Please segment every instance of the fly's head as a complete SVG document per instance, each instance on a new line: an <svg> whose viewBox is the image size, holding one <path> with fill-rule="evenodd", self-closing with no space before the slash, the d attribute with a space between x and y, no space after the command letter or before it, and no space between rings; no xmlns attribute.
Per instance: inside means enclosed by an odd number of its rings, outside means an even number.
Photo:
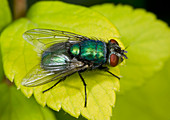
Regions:
<svg viewBox="0 0 170 120"><path fill-rule="evenodd" d="M124 54L128 52L126 51L121 49L121 48L116 40L112 39L108 42L107 48L108 46L108 62L110 66L115 67L116 66L122 62L123 62L124 58L127 59L127 56Z"/></svg>

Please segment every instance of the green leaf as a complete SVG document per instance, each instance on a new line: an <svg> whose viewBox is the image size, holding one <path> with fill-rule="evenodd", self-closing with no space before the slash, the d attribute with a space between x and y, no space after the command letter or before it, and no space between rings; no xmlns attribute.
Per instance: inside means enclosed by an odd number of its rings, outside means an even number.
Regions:
<svg viewBox="0 0 170 120"><path fill-rule="evenodd" d="M1 52L1 48L0 50L0 83L2 81L3 77L3 68L2 61Z"/></svg>
<svg viewBox="0 0 170 120"><path fill-rule="evenodd" d="M131 8L133 7L120 5L116 6L112 4L102 4L104 5L93 6L92 8L97 11L104 15L106 17L117 27L120 32L121 36L121 40L127 48L128 53L127 55L129 59L127 60L126 61L126 65L121 67L120 70L121 76L123 76L120 82L121 89L119 91L124 92L131 89L135 87L138 87L142 85L148 81L150 79L145 79L154 75L156 71L160 70L165 62L169 56L170 50L169 46L170 44L170 31L166 23L156 19L155 15L146 11L142 9L135 9Z"/></svg>
<svg viewBox="0 0 170 120"><path fill-rule="evenodd" d="M150 78L146 84L141 87L130 91L125 95L118 95L117 98L116 106L113 110L113 115L112 120L158 120L168 120L170 117L169 111L170 105L170 91L169 87L170 83L170 76L169 72L170 64L170 58L166 63L161 71L156 72L154 76Z"/></svg>
<svg viewBox="0 0 170 120"><path fill-rule="evenodd" d="M27 98L19 91L13 86L7 86L6 84L2 83L0 85L0 93L1 97L0 102L0 120L35 120L56 120L54 114L49 109L45 108L44 108L36 103L32 96L30 99Z"/></svg>
<svg viewBox="0 0 170 120"><path fill-rule="evenodd" d="M170 61L170 53L169 49L170 43L170 30L168 26L164 22L157 20L155 16L151 13L149 13L142 9L133 9L129 6L125 6L121 5L115 6L111 4L103 4L105 5L91 7L106 16L113 23L114 23L119 30L121 34L121 39L125 45L129 45L128 49L128 55L129 59L126 62L126 66L121 68L121 73L123 77L120 84L121 88L120 90L127 94L118 94L116 103L115 108L113 108L112 120L129 120L127 119L134 120L168 120L170 117L169 113L170 103L169 105L170 97L169 81L170 77L169 73ZM169 59L167 63L165 61Z"/></svg>
<svg viewBox="0 0 170 120"><path fill-rule="evenodd" d="M93 71L81 73L87 84L87 108L84 108L84 87L77 73L69 77L64 81L49 91L42 95L42 91L52 86L56 81L40 86L36 87L25 87L20 84L23 78L33 66L40 63L40 58L34 50L35 48L24 40L21 35L27 30L34 28L42 28L55 29L73 32L78 34L87 36L100 38L106 41L112 38L117 39L121 46L124 47L119 40L119 33L115 28L113 24L100 14L87 8L75 5L72 5L61 2L50 2L39 2L32 7L27 14L27 18L23 18L16 21L3 31L1 39L2 41L2 49L4 69L6 75L10 80L15 82L16 86L29 98L33 93L37 101L37 102L43 106L47 105L58 112L61 108L73 116L77 117L81 114L85 117L89 119L110 119L112 107L115 103L115 90L119 90L119 81L114 77L107 73L100 71ZM115 67L110 70L117 75L119 75L119 71L118 67Z"/></svg>
<svg viewBox="0 0 170 120"><path fill-rule="evenodd" d="M12 18L11 19L11 14L8 4L7 0L0 0L1 5L0 6L0 31L7 25L10 23Z"/></svg>
<svg viewBox="0 0 170 120"><path fill-rule="evenodd" d="M2 30L2 29L11 22L11 15L7 0L0 0L1 5L0 6L0 34ZM0 49L0 82L2 80L3 72L2 62L1 57L2 59L1 54L1 46Z"/></svg>

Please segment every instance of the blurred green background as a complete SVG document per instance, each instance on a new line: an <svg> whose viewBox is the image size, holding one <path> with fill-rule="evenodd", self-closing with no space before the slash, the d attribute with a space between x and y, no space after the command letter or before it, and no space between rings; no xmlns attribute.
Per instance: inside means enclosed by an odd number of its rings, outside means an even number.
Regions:
<svg viewBox="0 0 170 120"><path fill-rule="evenodd" d="M59 1L64 1L64 2L76 4L86 6L90 6L98 4L107 3L121 4L125 4L133 6L135 8L142 8L147 9L145 10L155 13L158 18L159 19L160 19L168 23L169 26L170 24L170 18L169 11L170 13L169 1L167 0L160 0L162 1L154 0L61 0ZM28 8L33 4L38 1L43 1L41 0L27 0L28 6L27 6ZM13 6L13 0L8 0L12 9ZM55 1L57 0L52 0Z"/></svg>

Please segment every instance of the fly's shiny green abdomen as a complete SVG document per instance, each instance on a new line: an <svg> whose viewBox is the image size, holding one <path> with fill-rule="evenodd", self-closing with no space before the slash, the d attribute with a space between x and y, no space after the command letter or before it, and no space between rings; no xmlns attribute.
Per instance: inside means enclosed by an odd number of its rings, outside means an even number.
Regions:
<svg viewBox="0 0 170 120"><path fill-rule="evenodd" d="M43 65L47 66L45 65L52 65L50 66L54 65L52 66L57 65L64 64L66 62L66 58L62 56L58 55L56 57L56 53L52 52L43 53L45 54L45 55L42 60Z"/></svg>
<svg viewBox="0 0 170 120"><path fill-rule="evenodd" d="M69 67L70 61L70 54L69 56L68 51L65 46L65 43L61 43L54 45L48 49L49 50L43 52L41 61L41 65L44 69L49 70L54 69L55 71L58 70L62 70L67 69L68 65Z"/></svg>
<svg viewBox="0 0 170 120"><path fill-rule="evenodd" d="M101 64L106 62L106 44L104 42L92 40L85 40L81 42L73 45L72 47L71 45L70 51L75 57L79 57L80 59L90 61L97 64Z"/></svg>

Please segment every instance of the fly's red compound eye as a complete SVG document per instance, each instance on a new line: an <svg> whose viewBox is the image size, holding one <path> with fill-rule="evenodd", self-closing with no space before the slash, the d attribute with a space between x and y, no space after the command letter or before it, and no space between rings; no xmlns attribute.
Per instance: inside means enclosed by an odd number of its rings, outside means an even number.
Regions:
<svg viewBox="0 0 170 120"><path fill-rule="evenodd" d="M114 44L115 42L118 46L118 42L116 40L112 39L111 38L110 43Z"/></svg>
<svg viewBox="0 0 170 120"><path fill-rule="evenodd" d="M117 65L118 65L118 63L119 59L117 55L113 54L111 54L110 57L110 64L113 68L114 67Z"/></svg>

